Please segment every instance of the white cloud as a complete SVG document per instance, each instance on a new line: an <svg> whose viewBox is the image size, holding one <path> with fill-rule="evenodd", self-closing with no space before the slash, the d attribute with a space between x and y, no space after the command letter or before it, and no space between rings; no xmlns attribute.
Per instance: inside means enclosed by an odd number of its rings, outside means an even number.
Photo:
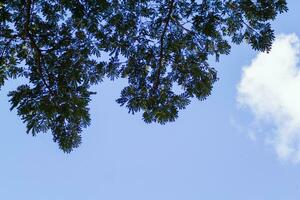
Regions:
<svg viewBox="0 0 300 200"><path fill-rule="evenodd" d="M242 105L249 107L254 114L257 120L263 122L267 121L273 123L276 128L272 142L280 159L287 160L300 163L300 69L297 65L299 60L300 45L299 38L294 34L282 35L278 36L274 43L273 47L270 53L260 53L252 61L250 65L244 68L242 78L238 86L238 102Z"/></svg>

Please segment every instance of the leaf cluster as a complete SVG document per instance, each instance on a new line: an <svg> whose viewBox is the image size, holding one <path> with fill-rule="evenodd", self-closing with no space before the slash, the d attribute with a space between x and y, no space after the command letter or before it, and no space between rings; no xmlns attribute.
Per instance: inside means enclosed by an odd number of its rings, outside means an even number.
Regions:
<svg viewBox="0 0 300 200"><path fill-rule="evenodd" d="M90 125L89 103L94 92L90 91L90 87L101 82L105 76L111 79L124 78L128 79L128 85L121 91L121 95L116 101L122 106L126 106L130 113L142 112L145 123L156 122L163 124L176 119L180 110L185 108L195 96L199 100L205 100L210 94L214 83L218 80L216 70L208 64L208 57L213 56L218 60L221 55L230 53L231 43L239 44L243 41L251 45L253 49L260 51L269 51L275 36L270 23L280 13L287 12L287 4L285 0L205 0L199 1L191 0L52 0L0 0L0 87L7 79L23 77L29 81L9 93L12 109L16 109L27 126L27 132L34 135L40 132L52 131L54 140L64 152L69 152L80 144L82 129ZM103 59L102 53L109 54L109 60Z"/></svg>

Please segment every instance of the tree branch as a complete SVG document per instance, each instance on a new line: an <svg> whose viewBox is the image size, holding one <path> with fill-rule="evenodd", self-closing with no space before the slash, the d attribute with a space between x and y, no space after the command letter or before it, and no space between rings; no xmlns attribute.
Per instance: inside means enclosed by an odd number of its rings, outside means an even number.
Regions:
<svg viewBox="0 0 300 200"><path fill-rule="evenodd" d="M34 50L36 59L35 58L36 62L39 75L40 74L42 82L51 94L54 95L54 93L49 85L48 85L46 80L43 74L43 66L42 68L43 55L41 51L36 43L34 38L30 32L31 11L32 9L32 0L24 0L25 6L25 19L24 30L24 34L25 38L28 38L31 46Z"/></svg>
<svg viewBox="0 0 300 200"><path fill-rule="evenodd" d="M174 0L170 0L169 3L169 10L167 15L164 21L165 21L165 24L162 33L160 37L160 50L159 57L158 68L156 74L155 81L153 84L152 90L153 92L157 91L158 87L160 83L160 78L161 72L163 68L164 50L164 41L168 26L171 19L172 14L174 7Z"/></svg>

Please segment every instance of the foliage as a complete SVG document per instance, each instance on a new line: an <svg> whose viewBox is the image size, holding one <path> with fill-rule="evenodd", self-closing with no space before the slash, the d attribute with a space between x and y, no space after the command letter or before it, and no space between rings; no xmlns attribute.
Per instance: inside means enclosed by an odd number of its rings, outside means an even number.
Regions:
<svg viewBox="0 0 300 200"><path fill-rule="evenodd" d="M64 152L69 152L80 144L82 129L90 124L88 103L93 92L89 90L92 85L100 83L105 76L113 79L121 77L128 79L128 86L123 89L117 103L127 107L130 113L142 111L145 122L157 122L163 124L169 121L174 121L178 116L178 110L185 108L193 97L203 101L210 94L214 83L217 79L217 72L207 62L209 56L214 56L218 61L220 54L230 54L230 43L239 44L244 41L259 51L269 51L274 37L270 23L280 13L287 11L287 4L285 0L182 0L18 0L0 0L0 83L1 87L7 79L25 77L29 83L21 85L9 94L12 109L16 108L23 121L27 124L27 132L34 134L51 130L54 140ZM100 55L104 52L109 53L110 57L107 62Z"/></svg>

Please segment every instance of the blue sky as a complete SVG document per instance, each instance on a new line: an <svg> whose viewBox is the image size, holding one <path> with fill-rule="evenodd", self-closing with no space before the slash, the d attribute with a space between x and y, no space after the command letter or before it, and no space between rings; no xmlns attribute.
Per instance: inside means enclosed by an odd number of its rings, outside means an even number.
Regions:
<svg viewBox="0 0 300 200"><path fill-rule="evenodd" d="M212 94L206 101L200 102L195 100L186 110L181 111L178 121L163 126L155 124L148 125L142 121L140 115L129 115L125 108L120 107L114 101L118 96L123 85L123 81L111 82L107 81L95 88L98 93L93 99L91 106L92 125L84 131L83 144L71 154L63 154L53 142L50 134L43 134L33 137L25 134L25 127L15 112L9 112L7 92L17 85L11 81L0 92L0 109L1 129L0 152L0 199L57 200L71 199L76 200L169 200L197 200L202 199L221 200L298 200L300 196L300 165L298 157L299 146L298 107L300 88L298 84L298 69L296 63L298 56L297 38L300 37L300 26L297 21L300 17L300 2L296 0L288 0L290 11L278 18L274 25L276 32L279 36L277 40L277 51L268 55L259 55L246 45L234 46L230 55L221 57L220 63L212 63L218 70L220 80L216 83ZM294 41L287 40L293 32ZM271 71L261 76L263 69ZM278 65L282 62L288 64ZM286 58L289 62L284 62Z"/></svg>

